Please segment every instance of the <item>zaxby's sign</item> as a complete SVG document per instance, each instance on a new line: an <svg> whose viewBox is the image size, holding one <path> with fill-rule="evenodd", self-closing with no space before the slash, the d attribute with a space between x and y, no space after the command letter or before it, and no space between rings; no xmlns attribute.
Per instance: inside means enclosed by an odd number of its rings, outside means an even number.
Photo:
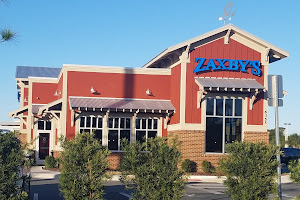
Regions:
<svg viewBox="0 0 300 200"><path fill-rule="evenodd" d="M194 73L199 73L208 71L212 70L214 71L219 70L238 71L248 73L247 69L251 67L251 72L252 74L257 76L261 76L260 61L241 60L223 59L209 59L207 65L204 65L206 58L196 58L194 62L198 63L195 69L194 68Z"/></svg>

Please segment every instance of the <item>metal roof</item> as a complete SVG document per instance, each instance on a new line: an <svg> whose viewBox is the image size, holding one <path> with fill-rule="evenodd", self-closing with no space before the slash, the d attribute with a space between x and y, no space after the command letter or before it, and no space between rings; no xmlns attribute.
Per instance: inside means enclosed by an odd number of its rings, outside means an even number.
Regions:
<svg viewBox="0 0 300 200"><path fill-rule="evenodd" d="M95 98L89 97L91 98L81 97L70 97L70 106L73 108L82 109L86 109L90 108L95 109L107 109L126 110L141 110L150 112L155 111L165 111L169 112L169 111L173 112L177 109L173 106L170 100L165 100L143 99L134 99L102 98Z"/></svg>
<svg viewBox="0 0 300 200"><path fill-rule="evenodd" d="M195 78L196 83L204 88L226 88L233 89L237 88L242 89L264 89L264 86L263 86L255 80L253 79L231 79L207 78Z"/></svg>
<svg viewBox="0 0 300 200"><path fill-rule="evenodd" d="M45 111L48 110L46 111L54 109L55 110L61 111L62 102L62 98L57 100L56 100L50 103L39 107L38 110L37 114L40 115Z"/></svg>
<svg viewBox="0 0 300 200"><path fill-rule="evenodd" d="M61 70L61 68L57 68L41 67L20 66L17 66L16 69L16 73L15 78L28 78L29 76L34 77L43 77L52 78L56 78L58 77Z"/></svg>
<svg viewBox="0 0 300 200"><path fill-rule="evenodd" d="M33 114L37 114L40 107L47 105L45 104L32 104L32 112Z"/></svg>

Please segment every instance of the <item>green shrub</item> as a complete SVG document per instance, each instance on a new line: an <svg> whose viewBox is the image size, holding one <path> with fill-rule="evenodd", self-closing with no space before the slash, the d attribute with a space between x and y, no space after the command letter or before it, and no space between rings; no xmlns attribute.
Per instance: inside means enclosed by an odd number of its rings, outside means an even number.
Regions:
<svg viewBox="0 0 300 200"><path fill-rule="evenodd" d="M109 154L109 150L105 147L102 146L98 140L94 138L93 134L87 133L81 133L76 135L76 137L71 140L62 140L62 146L64 150L61 153L60 159L61 169L61 174L59 180L60 190L66 200L81 199L85 200L86 199L92 200L93 199L103 199L104 190L103 187L103 182L109 178L109 176L105 174L105 172L109 165L107 159Z"/></svg>
<svg viewBox="0 0 300 200"><path fill-rule="evenodd" d="M185 183L183 179L183 172L178 167L180 160L181 154L179 150L177 140L169 140L166 143L166 138L157 138L147 139L146 143L135 142L124 147L125 154L120 165L121 173L122 171L121 178L122 183L126 185L126 188L135 188L133 195L135 199L156 200L157 199L175 199L173 200L181 199L184 193ZM147 151L142 151L143 149L147 149Z"/></svg>
<svg viewBox="0 0 300 200"><path fill-rule="evenodd" d="M17 135L12 132L8 132L6 133L0 133L0 199L5 199L12 200L19 199L17 200L24 199L28 199L28 195L26 192L22 191L22 187L17 183L22 180L30 177L23 175L21 178L19 172L22 167L25 160L24 148L21 145L20 141L17 137Z"/></svg>
<svg viewBox="0 0 300 200"><path fill-rule="evenodd" d="M292 161L289 164L290 175L290 179L295 183L300 184L300 159ZM294 199L299 200L300 198L300 194Z"/></svg>
<svg viewBox="0 0 300 200"><path fill-rule="evenodd" d="M289 163L290 177L293 182L300 184L300 159L297 159L299 160L292 161Z"/></svg>
<svg viewBox="0 0 300 200"><path fill-rule="evenodd" d="M211 164L211 162L205 160L203 161L202 162L202 169L205 173L209 173L210 174L216 172L216 171L215 167Z"/></svg>
<svg viewBox="0 0 300 200"><path fill-rule="evenodd" d="M228 157L220 161L220 168L225 174L227 178L224 183L227 187L226 193L234 200L262 199L268 199L268 195L272 193L276 193L277 186L276 181L277 170L278 163L276 159L276 154L280 150L276 146L270 145L265 145L262 143L258 143L236 142L225 146L225 149L228 154Z"/></svg>
<svg viewBox="0 0 300 200"><path fill-rule="evenodd" d="M48 168L56 168L57 164L57 160L52 156L47 156L45 159L45 167Z"/></svg>
<svg viewBox="0 0 300 200"><path fill-rule="evenodd" d="M192 172L192 162L188 159L186 159L182 162L181 167L183 171L188 173Z"/></svg>

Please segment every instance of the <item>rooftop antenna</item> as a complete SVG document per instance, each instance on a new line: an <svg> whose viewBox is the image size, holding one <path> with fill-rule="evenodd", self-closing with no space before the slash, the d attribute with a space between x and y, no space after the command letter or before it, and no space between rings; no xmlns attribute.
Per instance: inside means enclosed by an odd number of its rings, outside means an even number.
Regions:
<svg viewBox="0 0 300 200"><path fill-rule="evenodd" d="M227 24L226 23L226 20L229 20L230 22L232 16L233 17L235 14L235 12L232 12L232 2L230 1L225 5L224 10L224 16L219 16L219 21L222 21L223 19L223 25Z"/></svg>

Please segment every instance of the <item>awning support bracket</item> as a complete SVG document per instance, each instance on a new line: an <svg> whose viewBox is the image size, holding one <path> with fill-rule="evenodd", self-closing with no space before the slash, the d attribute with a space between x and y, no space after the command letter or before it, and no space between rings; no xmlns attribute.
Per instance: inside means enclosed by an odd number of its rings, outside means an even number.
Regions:
<svg viewBox="0 0 300 200"><path fill-rule="evenodd" d="M250 93L250 102L249 109L252 110L253 110L253 105L256 98L259 93L260 92L256 89L254 93Z"/></svg>
<svg viewBox="0 0 300 200"><path fill-rule="evenodd" d="M204 97L205 94L206 96L207 92L203 90L199 90L197 93L197 109L200 109L201 108L201 104L202 100Z"/></svg>
<svg viewBox="0 0 300 200"><path fill-rule="evenodd" d="M229 40L231 31L231 29L228 29L228 30L224 38L224 44L229 44Z"/></svg>
<svg viewBox="0 0 300 200"><path fill-rule="evenodd" d="M168 125L168 122L170 118L170 114L168 113L169 114L165 117L164 122L164 129L167 129Z"/></svg>

